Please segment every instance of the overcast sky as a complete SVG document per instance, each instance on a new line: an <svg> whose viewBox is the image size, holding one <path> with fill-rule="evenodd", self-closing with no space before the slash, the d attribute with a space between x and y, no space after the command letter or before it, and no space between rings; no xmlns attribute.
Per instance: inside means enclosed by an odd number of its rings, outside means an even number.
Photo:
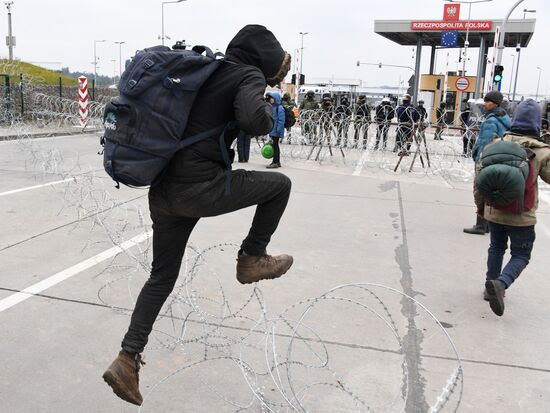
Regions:
<svg viewBox="0 0 550 413"><path fill-rule="evenodd" d="M397 85L399 77L408 78L411 71L396 68L356 67L357 60L414 66L412 48L398 45L374 33L374 19L442 19L444 0L187 0L181 3L165 5L165 34L172 38L166 42L170 45L176 40L184 39L191 44L204 44L223 51L236 32L246 24L263 24L273 31L285 49L294 54L294 50L300 47L300 31L310 33L305 37L304 72L308 77L330 77L362 79L368 86ZM58 69L66 65L73 71L82 70L93 71L93 40L108 40L97 44L97 53L100 59L98 73L109 75L118 70L119 47L114 41L126 41L121 50L123 61L139 49L160 43L161 23L161 0L13 0L12 13L13 33L17 38L15 56L23 60ZM550 28L550 0L525 0L515 11L511 18L523 18L523 8L538 10L527 17L537 17L536 31L528 48L522 52L518 92L535 93L539 73L537 65L543 68L540 84L540 94L550 94L550 55L549 50ZM502 19L516 0L494 0L490 2L472 6L472 19ZM514 49L506 49L504 53L505 79L503 90L508 91ZM7 30L7 11L4 6L1 20L2 56L7 56L8 51L3 40ZM476 72L477 49L470 49L472 59L466 69L472 74ZM423 74L428 70L430 48L423 48ZM438 52L438 72L444 68L446 52ZM458 51L452 53L450 68L456 70ZM463 4L461 18L467 19L467 6Z"/></svg>

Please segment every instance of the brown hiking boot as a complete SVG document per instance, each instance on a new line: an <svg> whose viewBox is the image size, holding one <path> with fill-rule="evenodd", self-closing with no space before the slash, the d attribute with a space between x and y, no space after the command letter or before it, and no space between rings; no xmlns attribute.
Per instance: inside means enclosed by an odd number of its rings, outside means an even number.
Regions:
<svg viewBox="0 0 550 413"><path fill-rule="evenodd" d="M142 359L140 354L131 354L122 349L117 358L111 364L103 375L103 379L113 390L116 395L127 402L140 406L144 400L139 390L139 370L145 363Z"/></svg>
<svg viewBox="0 0 550 413"><path fill-rule="evenodd" d="M254 283L264 279L274 279L279 277L286 273L293 263L293 257L288 255L283 254L283 255L274 256L266 255L261 256L239 255L237 259L237 280L242 284Z"/></svg>

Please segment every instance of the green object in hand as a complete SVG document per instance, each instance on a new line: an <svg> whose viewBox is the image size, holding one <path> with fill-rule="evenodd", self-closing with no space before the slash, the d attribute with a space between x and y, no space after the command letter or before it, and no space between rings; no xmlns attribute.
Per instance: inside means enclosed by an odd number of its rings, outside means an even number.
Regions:
<svg viewBox="0 0 550 413"><path fill-rule="evenodd" d="M274 153L272 145L268 143L263 146L261 150L261 153L264 158L269 159L273 158Z"/></svg>

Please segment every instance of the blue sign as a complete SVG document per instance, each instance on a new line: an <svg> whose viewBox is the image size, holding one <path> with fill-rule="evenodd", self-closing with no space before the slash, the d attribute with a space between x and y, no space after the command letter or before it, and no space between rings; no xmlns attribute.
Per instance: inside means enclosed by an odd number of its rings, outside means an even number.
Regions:
<svg viewBox="0 0 550 413"><path fill-rule="evenodd" d="M446 47L450 48L453 47L457 47L458 37L458 31L454 30L447 30L441 32L441 47Z"/></svg>

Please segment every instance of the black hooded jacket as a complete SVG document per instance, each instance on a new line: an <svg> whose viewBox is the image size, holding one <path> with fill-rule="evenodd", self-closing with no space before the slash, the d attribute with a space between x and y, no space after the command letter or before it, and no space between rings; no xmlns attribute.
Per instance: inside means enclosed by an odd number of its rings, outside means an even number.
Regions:
<svg viewBox="0 0 550 413"><path fill-rule="evenodd" d="M205 82L198 94L191 111L184 136L191 136L236 120L240 129L250 136L266 135L273 127L272 108L264 99L267 78L274 76L279 70L286 54L274 35L263 26L250 25L243 28L229 44L226 53L226 62L222 62L219 69ZM213 179L225 165L219 142L219 136L214 136L179 151L172 160L162 180L186 183L204 182ZM238 132L237 128L226 135L225 142L232 160L235 152L229 149Z"/></svg>

